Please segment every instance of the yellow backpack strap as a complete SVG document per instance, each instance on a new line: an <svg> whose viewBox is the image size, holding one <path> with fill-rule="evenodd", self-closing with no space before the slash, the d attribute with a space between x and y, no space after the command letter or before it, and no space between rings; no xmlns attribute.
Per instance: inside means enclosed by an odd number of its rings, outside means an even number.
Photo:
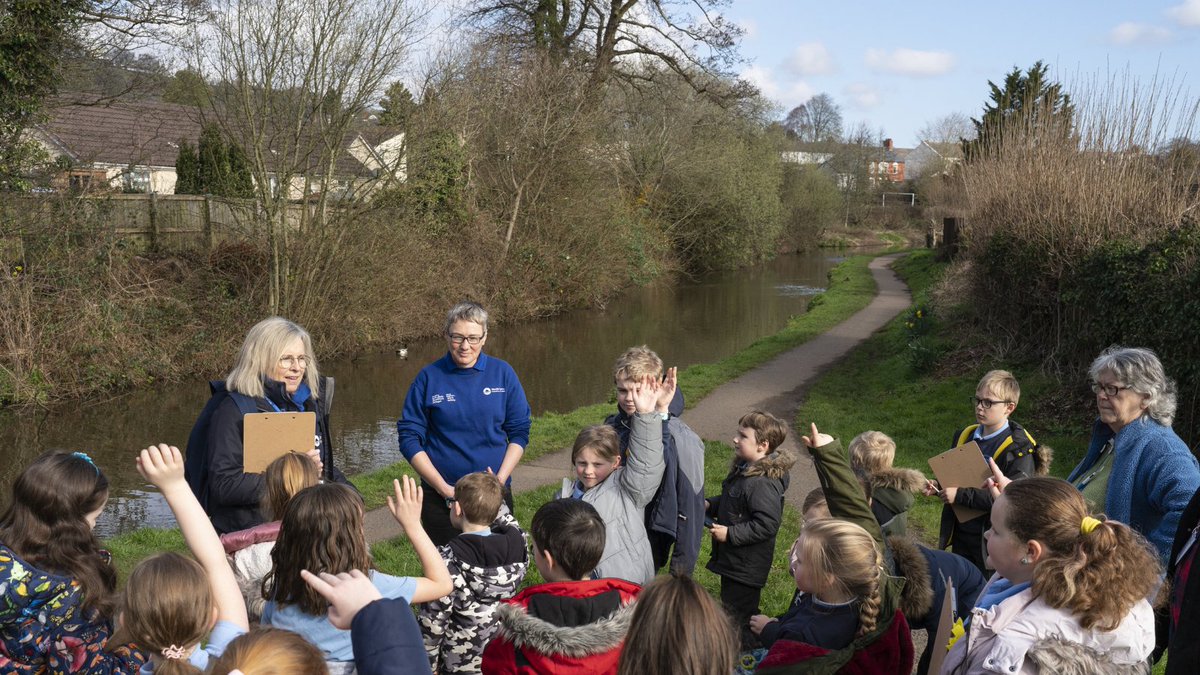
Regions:
<svg viewBox="0 0 1200 675"><path fill-rule="evenodd" d="M956 447L962 445L967 442L979 425L971 425L967 427L961 432L955 445Z"/></svg>
<svg viewBox="0 0 1200 675"><path fill-rule="evenodd" d="M993 459L998 461L1001 456L1006 449L1013 444L1013 439L1010 434L998 448L993 455Z"/></svg>

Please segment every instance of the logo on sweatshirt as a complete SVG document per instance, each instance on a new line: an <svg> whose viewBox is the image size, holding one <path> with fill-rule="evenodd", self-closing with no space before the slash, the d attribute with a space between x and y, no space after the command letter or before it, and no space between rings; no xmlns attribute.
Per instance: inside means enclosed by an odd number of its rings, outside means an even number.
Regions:
<svg viewBox="0 0 1200 675"><path fill-rule="evenodd" d="M456 402L456 396L452 393L445 394L434 394L431 398L431 404L434 405L440 404L444 402L448 403L452 403Z"/></svg>
<svg viewBox="0 0 1200 675"><path fill-rule="evenodd" d="M488 396L494 393L505 393L505 389L501 387L494 388L484 388L482 394Z"/></svg>

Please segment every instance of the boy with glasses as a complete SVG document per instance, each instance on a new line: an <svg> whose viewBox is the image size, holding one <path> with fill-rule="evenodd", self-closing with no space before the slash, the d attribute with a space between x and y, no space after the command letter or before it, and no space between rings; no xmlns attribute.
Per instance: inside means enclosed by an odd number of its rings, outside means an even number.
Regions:
<svg viewBox="0 0 1200 675"><path fill-rule="evenodd" d="M1014 376L1008 371L994 370L983 375L972 398L976 422L956 432L952 439L952 448L973 441L977 443L985 459L992 458L1003 473L1011 479L1046 474L1049 467L1049 448L1040 451L1036 442L1022 427L1010 418L1020 399L1020 387ZM942 487L930 480L923 491L927 495L940 497L944 503L940 527L939 548L947 549L968 559L987 575L983 534L990 526L990 515L993 499L988 490L976 488ZM982 511L985 515L960 523L952 510L952 504Z"/></svg>

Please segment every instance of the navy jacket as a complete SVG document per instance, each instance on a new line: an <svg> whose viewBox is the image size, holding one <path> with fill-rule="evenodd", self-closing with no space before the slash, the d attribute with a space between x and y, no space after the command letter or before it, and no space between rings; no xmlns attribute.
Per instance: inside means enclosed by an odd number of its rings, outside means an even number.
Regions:
<svg viewBox="0 0 1200 675"><path fill-rule="evenodd" d="M359 675L431 675L430 665L425 650L423 640L411 607L402 599L380 599L369 604L357 613L351 624L351 636L356 668Z"/></svg>

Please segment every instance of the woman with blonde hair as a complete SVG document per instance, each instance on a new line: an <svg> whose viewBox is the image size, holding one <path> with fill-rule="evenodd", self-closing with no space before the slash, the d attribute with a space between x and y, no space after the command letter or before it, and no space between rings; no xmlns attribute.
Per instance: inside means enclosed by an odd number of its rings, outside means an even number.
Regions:
<svg viewBox="0 0 1200 675"><path fill-rule="evenodd" d="M634 610L619 662L618 675L728 675L734 667L738 637L728 617L717 602L692 578L680 575L659 576L642 590Z"/></svg>
<svg viewBox="0 0 1200 675"><path fill-rule="evenodd" d="M311 338L301 326L280 317L270 317L252 327L244 340L236 363L223 382L210 382L213 394L194 426L187 444L187 480L219 533L228 533L260 525L267 520L259 507L264 488L263 475L246 472L243 455L243 418L245 414L265 412L314 412L316 418L313 447L307 453L316 464L324 481L349 484L344 475L334 467L328 417L333 391L333 378L320 377Z"/></svg>
<svg viewBox="0 0 1200 675"><path fill-rule="evenodd" d="M1143 673L1155 645L1154 612L1146 598L1157 589L1161 569L1153 546L1125 524L1091 518L1083 495L1070 483L1056 478L1034 477L1009 482L993 503L991 529L985 533L988 565L996 570L965 623L965 634L956 639L940 671L945 674L982 673Z"/></svg>

